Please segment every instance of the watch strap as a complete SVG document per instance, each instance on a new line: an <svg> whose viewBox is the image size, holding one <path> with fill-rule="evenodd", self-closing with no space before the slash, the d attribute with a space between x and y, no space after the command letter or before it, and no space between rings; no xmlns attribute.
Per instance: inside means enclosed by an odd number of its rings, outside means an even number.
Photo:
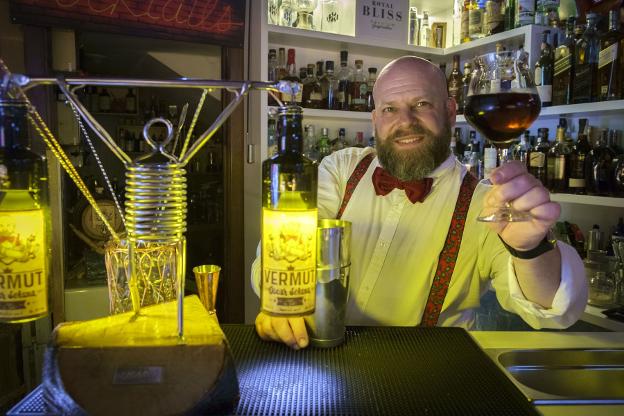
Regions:
<svg viewBox="0 0 624 416"><path fill-rule="evenodd" d="M536 258L545 253L555 248L556 244L556 240L548 238L548 234L534 249L524 251L515 249L507 244L499 235L500 240L510 254L514 257L527 260Z"/></svg>

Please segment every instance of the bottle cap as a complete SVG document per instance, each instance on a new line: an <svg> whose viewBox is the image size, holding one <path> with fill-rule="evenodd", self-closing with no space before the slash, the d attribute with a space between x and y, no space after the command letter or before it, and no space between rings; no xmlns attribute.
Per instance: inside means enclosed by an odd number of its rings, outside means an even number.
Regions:
<svg viewBox="0 0 624 416"><path fill-rule="evenodd" d="M334 69L334 61L330 60L329 60L325 62L325 67L326 71L333 71Z"/></svg>

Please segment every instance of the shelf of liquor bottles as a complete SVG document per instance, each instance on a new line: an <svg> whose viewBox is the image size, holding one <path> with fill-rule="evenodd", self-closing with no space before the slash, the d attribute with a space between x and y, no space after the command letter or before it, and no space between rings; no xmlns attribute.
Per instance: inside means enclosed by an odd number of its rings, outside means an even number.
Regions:
<svg viewBox="0 0 624 416"><path fill-rule="evenodd" d="M383 57L390 59L407 54L411 54L442 62L448 60L454 55L460 55L462 60L470 59L481 54L494 51L495 45L501 43L509 50L515 50L522 46L531 44L531 39L540 35L548 27L533 25L528 25L447 48L438 48L401 44L383 39L367 38L359 38L351 36L272 25L267 25L269 43L289 47L330 51L348 50L350 54Z"/></svg>
<svg viewBox="0 0 624 416"><path fill-rule="evenodd" d="M551 200L560 203L567 203L583 205L588 205L615 208L624 208L624 198L610 197L598 196L557 193L551 193Z"/></svg>

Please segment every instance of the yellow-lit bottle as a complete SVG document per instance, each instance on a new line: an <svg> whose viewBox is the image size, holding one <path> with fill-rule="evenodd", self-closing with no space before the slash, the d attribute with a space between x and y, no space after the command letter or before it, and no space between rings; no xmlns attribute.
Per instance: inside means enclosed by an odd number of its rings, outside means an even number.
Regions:
<svg viewBox="0 0 624 416"><path fill-rule="evenodd" d="M317 167L313 162L303 156L302 108L297 106L287 106L279 109L277 125L278 153L263 163L263 173L262 252L261 307L263 312L275 316L305 316L313 313L315 306L316 274L317 185Z"/></svg>
<svg viewBox="0 0 624 416"><path fill-rule="evenodd" d="M0 322L18 323L30 321L48 315L48 264L47 211L44 206L47 199L47 187L45 160L27 147L28 135L26 119L27 107L25 102L0 96Z"/></svg>

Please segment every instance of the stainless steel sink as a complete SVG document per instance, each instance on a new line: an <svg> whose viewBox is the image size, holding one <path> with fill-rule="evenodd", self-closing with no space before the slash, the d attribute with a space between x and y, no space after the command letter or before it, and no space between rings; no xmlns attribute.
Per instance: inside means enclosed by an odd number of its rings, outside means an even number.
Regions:
<svg viewBox="0 0 624 416"><path fill-rule="evenodd" d="M489 352L524 393L538 405L551 404L624 404L624 349L541 349L537 350L511 350L505 351L493 350Z"/></svg>

